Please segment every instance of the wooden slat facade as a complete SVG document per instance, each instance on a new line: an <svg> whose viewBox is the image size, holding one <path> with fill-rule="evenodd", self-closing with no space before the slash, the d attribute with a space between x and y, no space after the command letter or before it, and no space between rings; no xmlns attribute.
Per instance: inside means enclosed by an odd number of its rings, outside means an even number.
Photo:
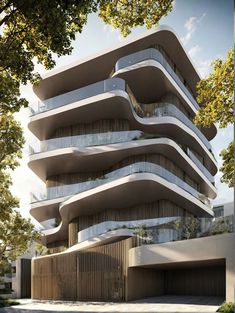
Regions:
<svg viewBox="0 0 235 313"><path fill-rule="evenodd" d="M75 251L70 253L54 255L39 258L32 260L32 299L70 300L124 301L126 298L126 282L128 263L128 253L129 249L135 246L135 238L128 239L82 251Z"/></svg>
<svg viewBox="0 0 235 313"><path fill-rule="evenodd" d="M178 177L186 182L195 189L199 190L200 188L199 184L194 180L194 177L187 175L185 171L172 161L163 155L159 153L152 153L148 154L141 154L130 156L119 161L119 162L108 168L94 172L83 172L82 168L80 172L69 174L62 174L48 177L46 184L47 188L53 187L54 188L58 188L64 185L77 183L92 180L103 177L110 172L132 164L138 162L148 162L156 164L166 169Z"/></svg>
<svg viewBox="0 0 235 313"><path fill-rule="evenodd" d="M78 217L76 220L78 224L78 232L89 227L100 223L106 221L127 221L145 219L150 219L163 217L180 216L191 216L191 214L185 210L168 200L160 200L158 201L142 204L136 206L124 208L115 209L107 208L100 212L96 213L92 215L86 215Z"/></svg>

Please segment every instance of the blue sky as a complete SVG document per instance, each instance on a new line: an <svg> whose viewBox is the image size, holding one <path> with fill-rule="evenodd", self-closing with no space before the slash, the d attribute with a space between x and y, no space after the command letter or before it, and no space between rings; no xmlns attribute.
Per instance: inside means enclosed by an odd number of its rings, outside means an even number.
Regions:
<svg viewBox="0 0 235 313"><path fill-rule="evenodd" d="M217 58L225 58L228 50L233 46L233 0L176 0L174 3L174 10L166 17L161 19L160 24L166 24L172 27L183 43L185 48L202 77L210 73L210 62ZM96 14L91 14L88 19L88 22L82 33L77 35L76 40L73 44L74 49L72 55L59 58L55 58L57 62L57 67L68 64L97 52L111 47L124 40L121 36L118 31L103 23ZM31 134L27 129L28 117L27 109L23 109L17 114L17 118L23 125L27 142L23 152L23 158L21 162L21 166L12 174L13 180L12 192L20 198L20 211L25 216L29 216L29 190L40 192L43 187L42 182L27 168L28 154L27 144L34 144L35 140ZM227 146L233 137L233 126L218 131L218 136L211 143L219 165L221 165L221 160L219 157L219 151ZM233 201L233 190L220 183L221 172L216 175L216 182L218 190L218 196L214 203L219 203L227 201ZM31 86L22 87L22 96L26 97L32 104L36 99L32 92ZM145 27L137 27L128 38L129 39L147 31ZM37 70L42 74L46 71L41 66L37 66Z"/></svg>

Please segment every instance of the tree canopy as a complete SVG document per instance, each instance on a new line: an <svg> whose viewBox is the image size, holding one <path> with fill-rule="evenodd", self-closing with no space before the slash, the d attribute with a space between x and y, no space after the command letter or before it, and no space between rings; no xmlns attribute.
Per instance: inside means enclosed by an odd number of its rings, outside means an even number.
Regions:
<svg viewBox="0 0 235 313"><path fill-rule="evenodd" d="M209 127L214 123L218 123L219 128L224 128L234 123L234 49L230 49L225 60L217 59L212 63L213 71L209 74L207 78L201 80L197 85L197 92L198 94L197 99L198 103L202 105L195 118L195 123L203 125L205 127ZM222 157L223 163L221 170L223 174L221 181L227 183L229 187L234 187L234 141L232 141L227 148L221 151L220 156Z"/></svg>
<svg viewBox="0 0 235 313"><path fill-rule="evenodd" d="M28 101L20 96L20 84L37 83L41 77L34 71L36 62L43 65L47 70L55 66L54 55L60 56L72 53L72 42L75 38L77 33L82 32L84 26L90 13L96 12L103 21L119 29L124 36L128 35L133 27L145 25L148 29L157 24L160 18L172 10L173 0L157 0L139 1L117 0L113 1L101 0L68 0L64 1L58 0L1 0L0 5L0 182L0 261L6 257L13 258L24 252L27 240L32 240L36 235L30 222L22 217L15 210L19 204L18 200L11 194L10 189L12 183L8 170L14 170L18 164L18 160L21 156L21 150L24 144L23 133L19 124L15 120L13 114L28 105Z"/></svg>
<svg viewBox="0 0 235 313"><path fill-rule="evenodd" d="M29 244L38 239L39 237L38 233L34 229L34 227L30 220L22 217L19 212L12 212L8 218L4 220L0 219L0 266L6 263L6 260L15 260L17 256L22 254L29 248Z"/></svg>

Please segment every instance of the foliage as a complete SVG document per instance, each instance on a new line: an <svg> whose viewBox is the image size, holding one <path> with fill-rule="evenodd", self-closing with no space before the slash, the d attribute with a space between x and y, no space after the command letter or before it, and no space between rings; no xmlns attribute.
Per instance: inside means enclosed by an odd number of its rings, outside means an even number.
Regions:
<svg viewBox="0 0 235 313"><path fill-rule="evenodd" d="M146 225L138 225L140 226L136 227L133 233L133 234L137 236L138 240L140 240L141 244L148 244L152 243L152 233L151 231L146 229Z"/></svg>
<svg viewBox="0 0 235 313"><path fill-rule="evenodd" d="M0 299L0 308L7 307L15 305L19 305L21 303L19 302L14 300L8 299Z"/></svg>
<svg viewBox="0 0 235 313"><path fill-rule="evenodd" d="M114 0L116 1L101 0L99 6L99 15L105 23L109 24L115 28L120 29L123 36L130 34L132 28L139 26L145 25L147 28L151 28L152 26L156 25L162 16L166 16L172 9L173 0L134 0L130 1L126 0Z"/></svg>
<svg viewBox="0 0 235 313"><path fill-rule="evenodd" d="M229 233L233 231L233 221L230 221L228 217L223 217L225 218L217 218L212 224L210 228L210 233L213 235L220 234Z"/></svg>
<svg viewBox="0 0 235 313"><path fill-rule="evenodd" d="M234 141L233 141L228 145L227 149L223 149L220 154L221 158L222 156L223 163L221 168L220 169L223 174L221 178L221 181L227 184L228 184L229 187L233 187L235 182L234 179Z"/></svg>
<svg viewBox="0 0 235 313"><path fill-rule="evenodd" d="M28 249L29 243L39 238L38 233L34 230L34 226L30 222L29 220L22 217L19 212L12 212L9 216L9 218L5 220L0 219L0 265L6 264L6 260L15 260L17 256L21 255Z"/></svg>
<svg viewBox="0 0 235 313"><path fill-rule="evenodd" d="M213 72L206 78L201 80L197 85L197 94L198 92L197 100L202 106L199 110L194 120L195 124L200 124L205 127L209 127L214 123L218 123L220 128L224 128L234 123L234 113L233 115L234 107L234 49L230 49L228 53L227 58L225 61L218 59L213 62ZM221 152L223 163L221 170L223 174L221 181L227 183L230 187L234 186L234 144L232 141L227 148Z"/></svg>
<svg viewBox="0 0 235 313"><path fill-rule="evenodd" d="M178 231L178 233L179 239L183 240L186 239L191 239L196 237L198 232L200 231L200 222L197 218L193 217L183 217L185 218L180 218L174 222L174 229Z"/></svg>
<svg viewBox="0 0 235 313"><path fill-rule="evenodd" d="M198 124L202 124L205 127L209 127L214 123L218 122L220 128L223 128L234 122L233 110L234 102L234 49L231 49L228 53L227 59L225 61L218 59L213 62L213 70L211 74L206 78L201 80L197 85L197 90L198 94L197 99L198 103L202 105L202 107L199 111L195 118L195 122Z"/></svg>
<svg viewBox="0 0 235 313"><path fill-rule="evenodd" d="M226 313L234 313L235 308L235 304L231 302L224 302L219 308L217 311L217 312Z"/></svg>
<svg viewBox="0 0 235 313"><path fill-rule="evenodd" d="M36 243L35 249L36 255L36 256L40 256L45 255L49 253L49 249L40 243Z"/></svg>
<svg viewBox="0 0 235 313"><path fill-rule="evenodd" d="M0 267L0 277L3 276L5 275L3 274L10 274L12 271L11 264L9 262L5 262L5 264Z"/></svg>

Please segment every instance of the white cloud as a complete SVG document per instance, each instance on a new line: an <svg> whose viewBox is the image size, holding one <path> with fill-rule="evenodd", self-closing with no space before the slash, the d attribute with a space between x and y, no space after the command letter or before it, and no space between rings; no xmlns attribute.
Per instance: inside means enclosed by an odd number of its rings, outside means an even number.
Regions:
<svg viewBox="0 0 235 313"><path fill-rule="evenodd" d="M124 40L124 37L123 37L118 29L116 29L110 25L106 24L104 24L103 28L104 32L107 37L107 38L111 38L111 36L116 36L120 42Z"/></svg>
<svg viewBox="0 0 235 313"><path fill-rule="evenodd" d="M192 36L196 30L198 25L200 24L203 19L206 15L206 13L204 13L198 18L194 16L189 17L186 21L184 25L184 27L186 30L187 31L185 36L181 37L181 40L185 45L191 40Z"/></svg>
<svg viewBox="0 0 235 313"><path fill-rule="evenodd" d="M207 76L211 71L212 69L211 65L212 59L209 59L205 60L200 60L194 63L198 64L197 65L197 68L199 72L202 77L203 78Z"/></svg>
<svg viewBox="0 0 235 313"><path fill-rule="evenodd" d="M188 53L192 59L194 59L197 53L201 51L201 47L198 45L197 45L193 46L193 47L189 49Z"/></svg>
<svg viewBox="0 0 235 313"><path fill-rule="evenodd" d="M193 32L195 29L197 18L195 17L190 17L185 23L184 27L185 27L188 32Z"/></svg>
<svg viewBox="0 0 235 313"><path fill-rule="evenodd" d="M202 60L201 59L197 57L196 53L200 51L196 51L193 56L191 54L190 56L192 57L196 67L197 68L199 72L202 77L203 78L209 75L212 69L212 65L211 67L212 62L216 59L226 59L226 54L222 55L223 54L218 54L213 58L206 59ZM192 47L189 51L188 49L188 53L190 53L190 50L194 49Z"/></svg>

